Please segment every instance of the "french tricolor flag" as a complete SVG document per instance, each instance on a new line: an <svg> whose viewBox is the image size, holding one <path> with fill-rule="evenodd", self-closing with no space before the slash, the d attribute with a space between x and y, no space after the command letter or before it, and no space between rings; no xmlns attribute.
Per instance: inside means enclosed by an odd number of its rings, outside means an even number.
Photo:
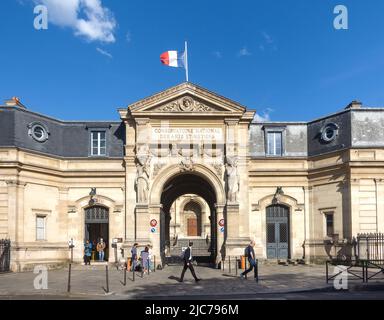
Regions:
<svg viewBox="0 0 384 320"><path fill-rule="evenodd" d="M177 51L169 51L162 53L160 56L161 63L170 67L185 67L185 52L181 53Z"/></svg>
<svg viewBox="0 0 384 320"><path fill-rule="evenodd" d="M176 68L180 67L185 69L186 73L186 79L187 83L189 81L188 60L188 46L186 41L185 44L185 50L184 52L174 51L167 51L163 53L160 55L160 59L161 63L170 67L174 67Z"/></svg>

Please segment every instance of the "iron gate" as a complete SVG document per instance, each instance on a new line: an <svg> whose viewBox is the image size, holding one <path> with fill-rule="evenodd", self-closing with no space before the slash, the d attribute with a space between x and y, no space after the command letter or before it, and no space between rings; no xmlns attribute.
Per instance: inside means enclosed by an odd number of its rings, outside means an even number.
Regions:
<svg viewBox="0 0 384 320"><path fill-rule="evenodd" d="M10 240L6 240L2 239L4 240L0 240L0 272L6 272L10 271L10 250L11 244Z"/></svg>
<svg viewBox="0 0 384 320"><path fill-rule="evenodd" d="M266 221L267 249L267 259L289 259L289 210L287 207L280 205L273 205L266 208Z"/></svg>

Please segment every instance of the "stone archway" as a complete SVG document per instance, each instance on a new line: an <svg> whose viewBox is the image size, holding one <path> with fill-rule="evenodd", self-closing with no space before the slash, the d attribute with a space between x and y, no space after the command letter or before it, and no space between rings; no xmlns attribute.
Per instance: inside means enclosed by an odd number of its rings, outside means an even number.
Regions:
<svg viewBox="0 0 384 320"><path fill-rule="evenodd" d="M188 194L195 194L203 198L209 206L211 214L210 217L211 226L210 245L210 261L216 263L220 258L224 241L224 237L222 233L218 232L217 220L223 218L223 211L225 203L225 195L223 183L220 180L208 167L196 164L193 170L187 171L182 170L176 165L168 167L161 171L153 183L149 198L152 211L159 210L160 220L160 240L159 238L160 253L164 262L171 243L167 230L169 230L169 210L174 200L183 195Z"/></svg>

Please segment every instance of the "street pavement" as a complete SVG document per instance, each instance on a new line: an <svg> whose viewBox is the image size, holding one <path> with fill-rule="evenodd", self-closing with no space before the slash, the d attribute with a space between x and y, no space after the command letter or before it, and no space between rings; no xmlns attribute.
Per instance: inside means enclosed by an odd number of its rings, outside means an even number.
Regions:
<svg viewBox="0 0 384 320"><path fill-rule="evenodd" d="M38 275L31 272L0 274L0 299L128 299L153 299L157 300L200 299L206 300L213 299L256 299L365 299L384 299L384 286L373 283L369 286L364 286L358 281L349 281L350 290L341 292L334 289L331 281L328 285L325 280L325 265L259 265L259 282L255 282L250 272L248 279L240 279L239 275L235 275L235 269L230 272L199 266L195 267L196 272L202 280L196 284L188 270L183 283L177 282L183 266L168 266L161 270L143 275L139 272L135 272L135 281L133 281L133 272L127 272L126 284L124 286L124 272L110 264L108 271L108 284L107 286L105 266L97 265L86 266L77 265L72 266L70 291L68 294L68 268L48 272L48 289L35 289L34 283Z"/></svg>

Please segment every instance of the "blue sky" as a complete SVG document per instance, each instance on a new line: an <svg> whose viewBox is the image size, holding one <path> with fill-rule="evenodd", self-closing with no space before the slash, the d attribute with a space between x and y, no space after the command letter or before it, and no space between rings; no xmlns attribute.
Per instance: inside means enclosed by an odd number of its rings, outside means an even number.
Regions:
<svg viewBox="0 0 384 320"><path fill-rule="evenodd" d="M61 2L75 6L82 1L79 12L65 6L50 14L49 30L35 30L33 26L34 15L33 8L37 2L49 2L54 5L59 0L1 0L0 8L0 101L17 95L31 110L66 120L118 120L116 109L184 81L184 71L160 65L159 56L164 51L183 48L184 40L189 41L190 81L237 101L273 121L306 121L340 110L355 98L368 106L384 106L384 1L380 0L273 0L257 0L219 1L214 0L174 1L66 0ZM339 4L347 5L349 16L349 30L334 30L334 7ZM88 16L85 4L99 14ZM81 20L88 22L80 28L76 23Z"/></svg>

